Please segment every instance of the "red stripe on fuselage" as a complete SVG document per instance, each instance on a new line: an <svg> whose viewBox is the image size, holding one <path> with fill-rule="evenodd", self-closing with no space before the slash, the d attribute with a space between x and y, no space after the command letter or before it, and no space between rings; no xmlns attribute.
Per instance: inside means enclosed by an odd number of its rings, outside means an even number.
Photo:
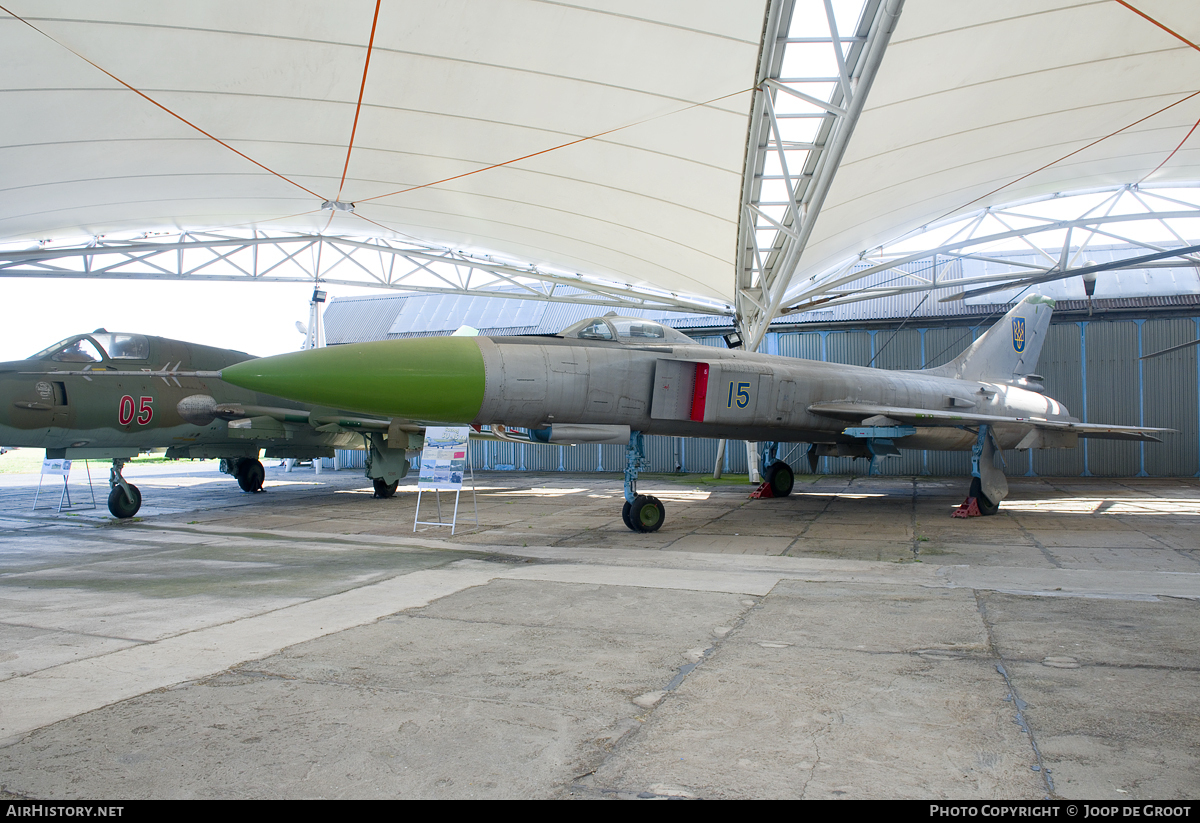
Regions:
<svg viewBox="0 0 1200 823"><path fill-rule="evenodd" d="M706 402L709 371L709 365L705 363L696 363L695 367L694 386L690 417L694 421L703 422Z"/></svg>

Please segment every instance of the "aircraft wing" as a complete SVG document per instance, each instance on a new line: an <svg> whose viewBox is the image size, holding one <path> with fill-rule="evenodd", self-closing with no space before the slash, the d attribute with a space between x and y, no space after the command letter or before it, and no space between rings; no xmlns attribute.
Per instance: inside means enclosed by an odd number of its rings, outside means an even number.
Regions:
<svg viewBox="0 0 1200 823"><path fill-rule="evenodd" d="M1095 424L1027 417L1014 417L945 410L932 410L896 407L840 401L811 404L807 410L813 414L860 423L868 418L880 416L905 424L924 427L937 426L957 427L984 424L1015 424L1048 430L1073 433L1080 437L1161 442L1160 433L1177 431L1175 429Z"/></svg>

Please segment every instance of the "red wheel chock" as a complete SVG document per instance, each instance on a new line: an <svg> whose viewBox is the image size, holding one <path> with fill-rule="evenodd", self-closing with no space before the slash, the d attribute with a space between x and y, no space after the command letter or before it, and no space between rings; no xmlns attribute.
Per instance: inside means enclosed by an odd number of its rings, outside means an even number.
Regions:
<svg viewBox="0 0 1200 823"><path fill-rule="evenodd" d="M770 481L763 481L749 496L750 499L765 499L774 497L771 486Z"/></svg>
<svg viewBox="0 0 1200 823"><path fill-rule="evenodd" d="M979 509L976 497L968 497L951 515L952 518L966 518L983 516Z"/></svg>

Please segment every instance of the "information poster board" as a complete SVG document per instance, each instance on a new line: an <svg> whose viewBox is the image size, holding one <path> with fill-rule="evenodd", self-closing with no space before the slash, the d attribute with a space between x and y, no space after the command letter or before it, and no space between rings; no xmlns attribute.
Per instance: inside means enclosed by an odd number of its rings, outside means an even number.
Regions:
<svg viewBox="0 0 1200 823"><path fill-rule="evenodd" d="M421 455L418 487L419 491L461 491L467 466L469 426L452 427L427 427L425 434L424 447Z"/></svg>
<svg viewBox="0 0 1200 823"><path fill-rule="evenodd" d="M42 474L60 476L66 477L70 475L72 461L65 459L43 459Z"/></svg>
<svg viewBox="0 0 1200 823"><path fill-rule="evenodd" d="M61 476L63 485L57 509L60 514L64 508L76 507L71 501L69 487L69 478L72 467L72 461L68 459L43 459L42 469L33 503L33 510L36 511L43 508L54 508L53 504L38 506L44 478L48 476ZM88 487L91 498L90 508L96 508L94 491L91 478L90 467L85 459L85 467L87 467Z"/></svg>

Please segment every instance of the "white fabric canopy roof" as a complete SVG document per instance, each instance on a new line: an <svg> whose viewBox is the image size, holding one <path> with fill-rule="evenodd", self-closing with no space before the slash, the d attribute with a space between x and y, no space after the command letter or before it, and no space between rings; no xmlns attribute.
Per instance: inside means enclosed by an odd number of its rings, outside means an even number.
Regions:
<svg viewBox="0 0 1200 823"><path fill-rule="evenodd" d="M1161 169L1155 170L1176 149L1200 116L1200 88L1200 51L1115 0L1007 0L1001 3L948 0L907 0L871 92L797 271L796 279L822 273L860 252L941 218L1052 193L1123 184L1200 180L1200 134L1194 135ZM1191 42L1200 44L1200 16L1191 0L1136 0L1135 7Z"/></svg>
<svg viewBox="0 0 1200 823"><path fill-rule="evenodd" d="M375 2L75 2L19 0L0 18L0 243L124 233L249 227L354 236L399 236L716 300L731 301L751 93L756 78L767 0L555 2L548 0L390 0L382 5L363 85ZM866 249L942 217L1052 192L1123 183L1199 180L1200 151L1186 144L1157 172L1200 115L1200 60L1200 51L1118 2L908 0L796 273L817 275ZM1191 0L1135 0L1138 9L1193 43L1200 42L1200 19ZM356 204L354 213L320 208L324 199ZM822 0L795 0L810 14Z"/></svg>
<svg viewBox="0 0 1200 823"><path fill-rule="evenodd" d="M729 294L749 104L765 10L764 0L680 0L646 3L623 0L576 4L527 0L383 2L363 87L375 2L35 2L8 2L12 15L0 15L0 242L130 232L244 226L358 236L389 236L389 230L427 242L719 299ZM435 186L397 193L603 133L601 137ZM357 204L355 212L320 210L323 199ZM361 87L363 94L349 164L342 182ZM183 122L115 80L122 81L196 127Z"/></svg>

